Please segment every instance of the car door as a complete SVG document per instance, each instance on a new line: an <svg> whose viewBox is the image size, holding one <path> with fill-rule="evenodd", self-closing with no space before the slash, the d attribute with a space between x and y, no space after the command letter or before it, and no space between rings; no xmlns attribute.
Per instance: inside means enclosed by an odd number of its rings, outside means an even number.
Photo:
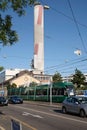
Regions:
<svg viewBox="0 0 87 130"><path fill-rule="evenodd" d="M79 103L77 99L73 97L72 99L70 108L72 113L79 113Z"/></svg>
<svg viewBox="0 0 87 130"><path fill-rule="evenodd" d="M68 97L66 101L66 108L68 112L72 112L72 97Z"/></svg>

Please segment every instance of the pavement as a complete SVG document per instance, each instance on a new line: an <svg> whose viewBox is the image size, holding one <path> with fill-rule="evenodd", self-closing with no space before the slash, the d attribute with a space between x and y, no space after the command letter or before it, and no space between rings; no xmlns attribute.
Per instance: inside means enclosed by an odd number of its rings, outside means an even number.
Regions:
<svg viewBox="0 0 87 130"><path fill-rule="evenodd" d="M57 108L62 106L62 103L56 103L50 102L46 102L42 101L44 102L38 101L25 101L23 102L27 103L40 106L51 107ZM0 130L7 130L5 129L1 126L1 125L0 123Z"/></svg>

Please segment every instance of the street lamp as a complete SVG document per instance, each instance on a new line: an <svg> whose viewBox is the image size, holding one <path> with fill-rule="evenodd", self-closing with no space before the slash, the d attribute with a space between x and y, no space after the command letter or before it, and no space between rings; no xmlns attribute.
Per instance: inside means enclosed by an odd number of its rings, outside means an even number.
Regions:
<svg viewBox="0 0 87 130"><path fill-rule="evenodd" d="M49 9L50 7L48 5L44 5L44 9Z"/></svg>

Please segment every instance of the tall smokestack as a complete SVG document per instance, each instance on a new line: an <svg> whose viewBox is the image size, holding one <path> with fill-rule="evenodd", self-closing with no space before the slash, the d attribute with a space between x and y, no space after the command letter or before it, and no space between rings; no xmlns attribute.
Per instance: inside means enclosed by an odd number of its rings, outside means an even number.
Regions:
<svg viewBox="0 0 87 130"><path fill-rule="evenodd" d="M39 3L35 3L34 8L34 70L38 73L43 73L44 71L44 7Z"/></svg>

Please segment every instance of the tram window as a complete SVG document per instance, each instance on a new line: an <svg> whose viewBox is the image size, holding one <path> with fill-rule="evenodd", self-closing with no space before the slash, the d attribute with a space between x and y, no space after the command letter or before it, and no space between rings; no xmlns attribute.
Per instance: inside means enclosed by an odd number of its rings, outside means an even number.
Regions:
<svg viewBox="0 0 87 130"><path fill-rule="evenodd" d="M43 91L43 95L47 95L47 90L45 88Z"/></svg>
<svg viewBox="0 0 87 130"><path fill-rule="evenodd" d="M34 90L30 90L29 93L29 95L34 95Z"/></svg>
<svg viewBox="0 0 87 130"><path fill-rule="evenodd" d="M62 87L60 90L59 88L58 95L64 95L64 89Z"/></svg>
<svg viewBox="0 0 87 130"><path fill-rule="evenodd" d="M41 95L41 91L40 93L41 90L36 90L36 95Z"/></svg>
<svg viewBox="0 0 87 130"><path fill-rule="evenodd" d="M52 89L52 95L56 95L56 89Z"/></svg>
<svg viewBox="0 0 87 130"><path fill-rule="evenodd" d="M47 95L47 90L45 89L43 90L36 90L36 95Z"/></svg>
<svg viewBox="0 0 87 130"><path fill-rule="evenodd" d="M64 95L64 93L65 89L63 88L53 88L52 91L52 95ZM49 90L49 96L50 94L50 88Z"/></svg>

